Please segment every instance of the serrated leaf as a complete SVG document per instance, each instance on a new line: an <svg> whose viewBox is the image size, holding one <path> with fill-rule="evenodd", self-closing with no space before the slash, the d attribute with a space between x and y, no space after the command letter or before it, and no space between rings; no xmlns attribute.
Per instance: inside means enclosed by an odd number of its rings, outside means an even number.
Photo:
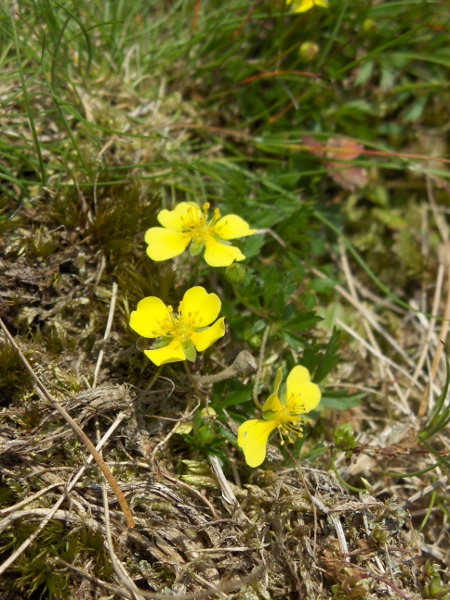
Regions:
<svg viewBox="0 0 450 600"><path fill-rule="evenodd" d="M307 312L297 312L296 316L284 324L283 328L287 331L298 333L303 332L310 328L314 326L321 321L321 317L318 316L316 312L312 311Z"/></svg>
<svg viewBox="0 0 450 600"><path fill-rule="evenodd" d="M297 352L303 347L299 339L295 336L291 335L285 331L283 331L280 335L283 340L287 343L290 348Z"/></svg>
<svg viewBox="0 0 450 600"><path fill-rule="evenodd" d="M260 254L260 251L265 242L265 236L261 234L256 234L246 238L241 244L241 248L243 253L247 259Z"/></svg>

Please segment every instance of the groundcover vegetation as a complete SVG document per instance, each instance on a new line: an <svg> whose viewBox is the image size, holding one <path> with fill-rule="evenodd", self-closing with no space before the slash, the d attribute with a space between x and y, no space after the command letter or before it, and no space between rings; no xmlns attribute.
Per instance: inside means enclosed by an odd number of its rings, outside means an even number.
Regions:
<svg viewBox="0 0 450 600"><path fill-rule="evenodd" d="M36 599L159 598L307 599L448 598L449 534L448 474L449 370L447 343L450 314L449 168L449 3L444 1L396 0L225 0L99 1L7 0L0 9L0 319L0 600Z"/></svg>

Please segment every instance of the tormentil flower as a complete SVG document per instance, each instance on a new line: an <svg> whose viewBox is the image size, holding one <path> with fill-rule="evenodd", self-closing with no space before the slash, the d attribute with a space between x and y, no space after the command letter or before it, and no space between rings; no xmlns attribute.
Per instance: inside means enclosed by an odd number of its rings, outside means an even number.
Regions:
<svg viewBox="0 0 450 600"><path fill-rule="evenodd" d="M286 0L286 5L290 6L294 12L300 13L305 12L309 10L315 6L321 6L327 8L328 6L328 0Z"/></svg>
<svg viewBox="0 0 450 600"><path fill-rule="evenodd" d="M208 294L203 287L197 286L186 291L179 305L178 312L174 313L171 306L166 306L162 300L153 296L145 298L138 303L137 310L132 312L130 318L130 327L144 338L161 338L153 344L152 349L143 351L151 361L158 366L168 363L187 360L194 361L196 356L196 350L202 352L225 334L224 317L216 320L221 308L221 302L218 296L213 293Z"/></svg>
<svg viewBox="0 0 450 600"><path fill-rule="evenodd" d="M279 397L278 392L282 376L282 368L278 369L274 385L274 392L262 406L263 420L254 419L246 421L239 427L237 439L237 443L244 453L247 464L251 467L256 467L262 464L265 458L267 441L272 432L277 428L280 435L282 444L284 444L283 433L291 443L290 432L302 437L302 423L309 419L303 419L301 415L308 413L320 403L321 393L318 386L311 382L309 372L304 366L295 366L289 374Z"/></svg>
<svg viewBox="0 0 450 600"><path fill-rule="evenodd" d="M147 253L152 260L163 261L177 256L183 252L191 242L190 253L194 256L205 250L204 259L212 267L225 267L230 265L235 261L246 259L239 249L231 245L228 240L253 235L257 230L250 229L248 224L240 217L233 214L221 217L219 209L215 209L213 216L208 220L209 203L203 204L203 211L195 202L181 202L171 211L164 209L159 213L157 218L162 227L150 228L145 235L145 240L148 245Z"/></svg>

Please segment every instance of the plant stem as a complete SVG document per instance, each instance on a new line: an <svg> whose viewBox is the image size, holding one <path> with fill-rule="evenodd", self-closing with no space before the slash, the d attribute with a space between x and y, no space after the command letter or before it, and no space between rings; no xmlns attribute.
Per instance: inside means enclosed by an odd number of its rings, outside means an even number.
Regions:
<svg viewBox="0 0 450 600"><path fill-rule="evenodd" d="M255 379L253 390L253 401L256 407L262 410L262 406L258 399L258 386L261 378L262 370L262 365L264 358L264 354L266 345L270 330L270 325L267 325L263 336L258 363L258 367Z"/></svg>
<svg viewBox="0 0 450 600"><path fill-rule="evenodd" d="M207 406L207 400L204 396L200 391L194 377L193 376L188 365L188 361L186 359L184 362L184 367L190 381L195 391L195 392L201 401L205 403L205 406Z"/></svg>

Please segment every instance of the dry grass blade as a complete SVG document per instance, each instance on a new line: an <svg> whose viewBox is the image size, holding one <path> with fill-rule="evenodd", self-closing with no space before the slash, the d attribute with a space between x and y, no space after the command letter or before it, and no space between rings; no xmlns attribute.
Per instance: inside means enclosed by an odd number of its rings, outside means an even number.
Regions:
<svg viewBox="0 0 450 600"><path fill-rule="evenodd" d="M392 367L398 371L406 378L412 382L413 379L409 372L402 367L396 364L393 360L386 356L376 349L359 335L355 330L345 324L341 319L336 319L336 324L345 331L351 336L358 341L372 354L379 359ZM414 382L421 391L425 388L416 382Z"/></svg>
<svg viewBox="0 0 450 600"><path fill-rule="evenodd" d="M200 592L185 594L175 594L151 593L140 590L140 594L145 598L152 600L201 600L205 598L209 598L215 595L222 595L229 592L241 589L244 586L256 581L261 575L263 571L263 567L258 567L246 577L235 581L231 581L219 588L214 588ZM73 570L80 574L84 577L109 590L116 594L119 594L126 598L132 599L131 593L125 588L121 588L100 580L87 572L74 566L58 558L56 561L64 566Z"/></svg>
<svg viewBox="0 0 450 600"><path fill-rule="evenodd" d="M94 459L92 453L87 459L86 463L66 486L65 490L52 509L33 509L26 511L18 511L17 509L42 494L36 494L15 506L10 508L16 510L6 516L0 523L0 532L9 525L12 520L22 518L28 515L42 516L43 518L36 531L25 540L10 556L0 567L0 575L4 573L36 538L45 527L51 519L55 518L60 511L58 510L62 503L67 499L68 495L84 472L88 463ZM96 451L97 452L104 444L123 419L125 415L122 413L117 416L115 421L99 442ZM92 519L92 525L94 529L98 527L98 523ZM65 520L67 518L67 514L63 512ZM8 514L11 509L8 508Z"/></svg>
<svg viewBox="0 0 450 600"><path fill-rule="evenodd" d="M143 600L139 590L130 577L115 553L111 530L110 517L108 498L108 493L104 476L102 479L102 490L104 517L106 540L106 544L112 566L116 575L125 587L130 592L132 600ZM111 331L113 321L117 295L118 286L115 282L112 287L111 299L106 328L105 327L104 340L106 341ZM104 349L101 347L95 369L93 386L91 387L96 388L97 379L101 366L104 355ZM97 437L97 441L100 442L100 426L98 417L96 417L95 422Z"/></svg>
<svg viewBox="0 0 450 600"><path fill-rule="evenodd" d="M115 307L117 298L118 285L114 282L112 287L110 308L109 310L107 324L105 330L104 337L104 341L106 341L111 331L112 326ZM92 386L94 388L96 387L97 381L104 355L104 348L101 348L99 352L98 358L95 369L94 374L94 378Z"/></svg>
<svg viewBox="0 0 450 600"><path fill-rule="evenodd" d="M85 445L91 454L113 490L122 509L126 520L127 526L131 528L135 526L133 517L125 497L112 473L91 441L75 421L67 412L51 395L36 375L25 357L4 323L0 318L0 326L8 339L18 353L21 360L27 370L30 374L38 390L56 409L67 422Z"/></svg>

